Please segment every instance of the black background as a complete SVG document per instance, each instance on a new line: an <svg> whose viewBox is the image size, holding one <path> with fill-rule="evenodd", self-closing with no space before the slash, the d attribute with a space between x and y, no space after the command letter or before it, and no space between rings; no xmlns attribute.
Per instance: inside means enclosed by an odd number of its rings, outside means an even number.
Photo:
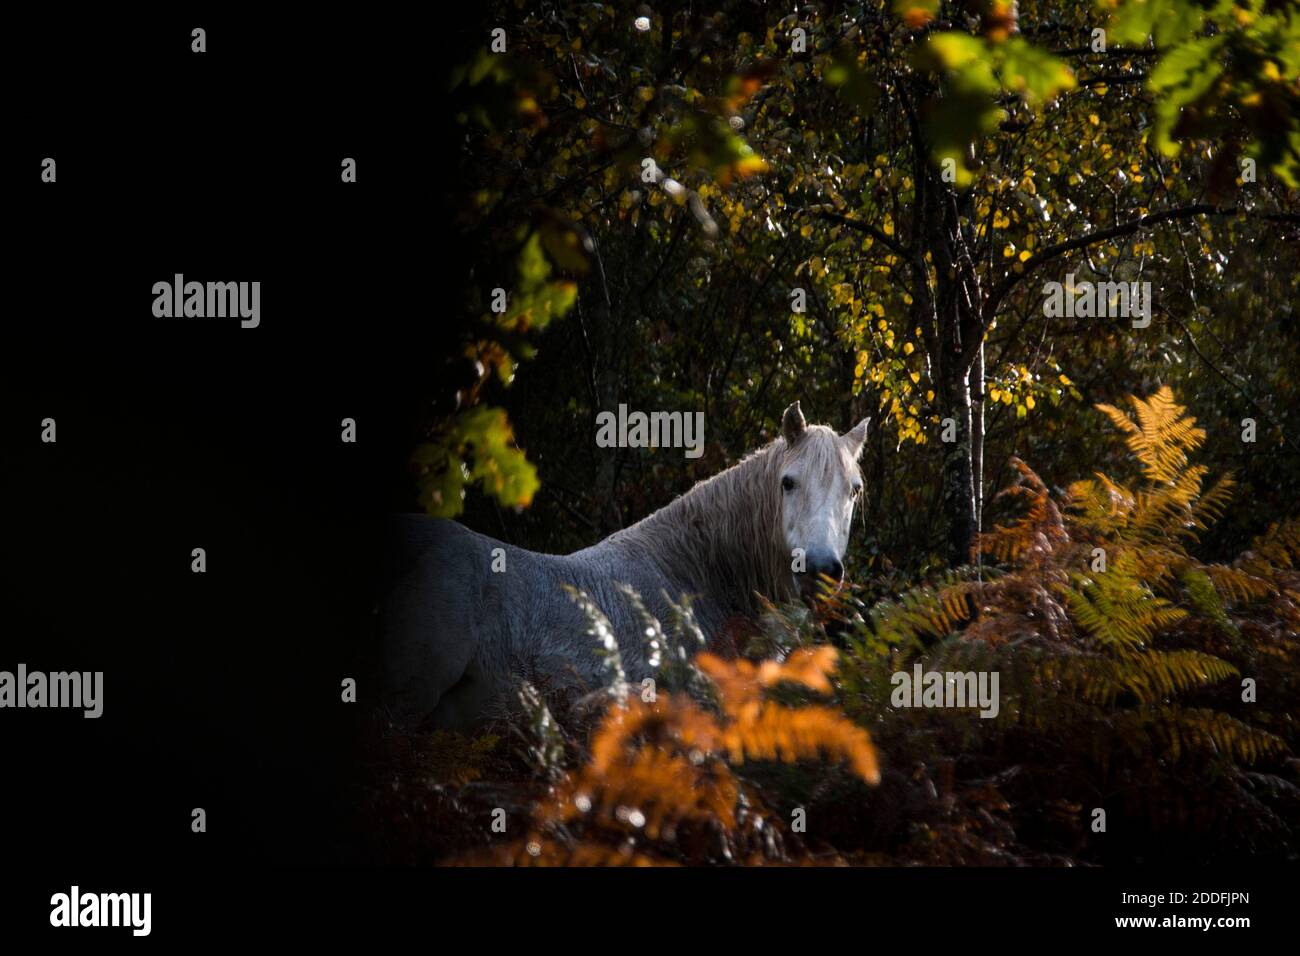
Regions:
<svg viewBox="0 0 1300 956"><path fill-rule="evenodd" d="M363 708L341 703L341 680L353 676L367 693L366 625L377 546L373 518L409 504L404 464L439 349L439 291L449 281L436 262L438 157L429 132L433 79L425 36L406 18L272 20L188 14L168 18L52 18L14 30L10 85L16 108L5 139L6 305L1 352L5 618L0 669L104 671L104 715L88 721L77 710L4 711L6 853L32 860L128 860L135 865L344 862L359 858L341 785L355 778ZM261 281L261 325L247 330L235 319L156 319L150 287L176 273L199 281ZM207 53L191 53L190 29L207 29ZM341 183L342 158L356 159L358 183ZM40 422L56 419L58 443L40 442ZM195 546L207 549L207 574L189 569ZM57 183L39 181L45 156L57 160ZM195 806L208 812L208 833L190 831ZM344 417L357 420L357 444L340 441Z"/></svg>
<svg viewBox="0 0 1300 956"><path fill-rule="evenodd" d="M4 558L0 669L104 671L104 716L94 721L68 710L0 711L0 930L5 939L48 930L49 896L78 883L88 891L152 891L155 938L384 935L397 924L428 937L583 938L597 917L624 934L665 917L645 901L671 896L718 928L765 927L748 901L772 901L772 917L842 925L848 913L862 913L851 940L925 932L935 911L971 943L1041 925L1100 931L1122 912L1118 893L1162 886L1157 875L912 873L661 874L381 873L338 867L369 862L354 795L365 764L364 718L371 660L367 638L382 514L412 506L404 466L446 350L451 307L473 250L459 249L441 197L454 188L439 76L478 40L445 11L336 13L324 8L282 19L197 10L151 15L56 13L8 26L3 194L5 308L0 353L0 545ZM199 281L262 281L261 327L243 330L237 320L154 319L151 286L178 273ZM1280 905L1285 885L1256 872L1212 879L1169 873L1172 888L1253 889L1251 915ZM361 704L340 702L342 678L359 679ZM340 183L342 157L357 159L358 183ZM358 444L339 441L343 417L357 420ZM39 181L44 156L57 159L58 183ZM192 27L207 29L207 53L190 52ZM206 548L208 573L190 572L192 548ZM57 444L39 441L43 418L57 419ZM192 808L207 810L207 833L191 832ZM82 940L127 930L68 930Z"/></svg>

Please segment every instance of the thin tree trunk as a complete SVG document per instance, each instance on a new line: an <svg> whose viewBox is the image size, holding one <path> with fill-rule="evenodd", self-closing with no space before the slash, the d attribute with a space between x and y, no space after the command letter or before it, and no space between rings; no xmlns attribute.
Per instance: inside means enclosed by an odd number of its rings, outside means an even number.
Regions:
<svg viewBox="0 0 1300 956"><path fill-rule="evenodd" d="M947 556L949 563L955 566L969 563L972 540L977 526L975 490L972 454L972 409L969 371L962 371L958 363L950 361L944 367L944 407L955 422L955 440L943 443L944 455L942 475L942 489L944 510L948 517Z"/></svg>
<svg viewBox="0 0 1300 956"><path fill-rule="evenodd" d="M972 407L972 429L971 448L972 470L974 489L974 513L976 534L983 531L984 475L984 437L985 347L982 341L970 378L970 392Z"/></svg>
<svg viewBox="0 0 1300 956"><path fill-rule="evenodd" d="M936 384L941 411L941 436L953 439L942 443L941 504L947 518L946 557L952 566L970 564L972 546L978 523L976 463L982 468L982 407L972 408L972 388L978 403L983 390L982 374L972 374L978 351L974 338L983 336L980 293L969 255L963 255L962 220L971 214L970 197L957 197L929 159L930 149L919 114L910 104L924 100L931 90L919 81L898 88L912 138L916 197L909 247L914 283L914 314L925 341L931 376Z"/></svg>

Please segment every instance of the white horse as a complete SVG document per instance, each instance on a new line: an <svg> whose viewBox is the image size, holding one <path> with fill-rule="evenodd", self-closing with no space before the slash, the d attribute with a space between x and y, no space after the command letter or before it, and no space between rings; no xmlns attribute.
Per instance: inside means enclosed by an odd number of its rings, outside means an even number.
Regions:
<svg viewBox="0 0 1300 956"><path fill-rule="evenodd" d="M852 516L864 484L858 465L870 418L840 436L827 426L808 426L797 401L784 411L782 436L635 524L569 556L541 554L502 543L449 521L414 515L400 517L397 546L406 571L380 607L383 648L383 696L395 717L408 724L430 715L436 727L468 727L494 712L519 674L540 675L548 685L590 690L601 686L602 660L580 611L562 584L583 590L610 620L629 681L648 676L640 621L617 585L631 585L654 616L666 620L665 595L677 601L688 594L701 629L711 639L732 615L756 615L759 594L775 602L811 592L820 573L841 582Z"/></svg>

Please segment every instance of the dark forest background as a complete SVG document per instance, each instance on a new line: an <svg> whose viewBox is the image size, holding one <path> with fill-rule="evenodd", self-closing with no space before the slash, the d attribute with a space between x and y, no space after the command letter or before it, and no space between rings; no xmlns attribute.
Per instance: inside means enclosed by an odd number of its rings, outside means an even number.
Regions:
<svg viewBox="0 0 1300 956"><path fill-rule="evenodd" d="M902 0L896 3L494 4L460 32L464 56L448 70L438 140L455 146L458 170L445 189L454 271L465 278L446 314L458 334L430 393L411 467L418 507L521 546L560 553L588 545L649 513L776 435L782 409L797 399L810 419L842 429L873 416L863 467L868 488L846 562L855 587L809 620L776 611L737 662L704 666L725 697L730 667L773 655L802 676L822 646L839 652L834 679L788 679L833 695L854 726L868 729L886 768L878 790L734 769L776 821L811 801L844 825L774 849L735 819L690 809L631 769L650 752L672 754L696 728L670 706L648 744L614 708L596 731L571 725L551 769L567 782L548 790L528 760L511 765L503 737L404 741L397 760L419 779L443 780L472 805L478 785L532 820L528 839L507 845L453 827L445 794L413 798L439 825L420 828L399 857L442 860L481 850L494 862L706 862L788 860L989 864L1293 858L1297 814L1294 741L1296 414L1300 56L1295 10L1274 2L1029 2ZM917 662L1002 668L1014 702L996 730L893 713L882 703L889 673ZM618 407L705 412L706 453L595 448L596 414ZM1127 317L1047 317L1044 292L1071 275L1076 283L1150 282L1153 320L1140 329ZM636 830L614 808L667 804L721 842ZM1123 806L1124 838L1090 842L1088 813ZM1242 676L1270 673L1269 707L1239 701ZM566 799L604 791L612 813L571 814ZM630 763L620 769L591 759L622 746Z"/></svg>
<svg viewBox="0 0 1300 956"><path fill-rule="evenodd" d="M815 4L794 14L766 4L656 8L642 34L632 12L599 5L490 6L462 35L468 48L498 24L507 29L509 56L481 52L454 71L439 139L459 144L462 164L448 194L456 271L468 278L448 316L464 330L464 351L451 355L435 395L434 430L460 405L499 405L541 483L527 508L511 508L520 496L466 495L466 521L492 535L547 551L577 548L637 519L772 437L782 408L798 398L812 419L843 428L870 413L876 426L864 460L867 522L854 544L858 570L914 574L963 560L971 522L960 482L978 487L979 505L1006 483L1014 454L1059 486L1117 461L1094 405L1170 385L1208 431L1204 456L1242 483L1237 502L1204 543L1225 556L1289 511L1296 488L1297 229L1291 121L1295 77L1285 80L1292 15L1266 4L1229 41L1243 50L1202 82L1196 37L1219 30L1223 12L1177 40L1181 66L1160 66L1158 44L1135 43L1142 23L1121 33L1093 3L1021 3L1016 33L979 5L940 4L909 28L905 6ZM707 450L699 461L631 449L594 453L595 415L625 402L630 408L704 410ZM1044 317L1043 284L1076 281L1150 281L1155 294L1152 326L1135 330L1126 319ZM683 185L676 198L640 176L645 157ZM1212 90L1170 122L1166 102L1185 99L1180 82ZM1001 71L986 92L963 57L979 55ZM537 240L549 275L525 279L525 245ZM518 297L509 314L493 318L487 300L497 286ZM940 442L941 420L956 416L960 442ZM1110 49L1093 54L1091 30L1109 26ZM951 153L964 183L945 183L942 162ZM808 54L789 53L793 29L809 35ZM1241 182L1241 161L1255 157L1257 182ZM1241 419L1257 420L1257 441L1243 443ZM791 311L796 287L807 294L807 312ZM962 114L980 111L987 127L964 126ZM1152 78L1185 68L1156 92ZM1236 101L1263 97L1255 114ZM1180 144L1157 146L1172 131Z"/></svg>

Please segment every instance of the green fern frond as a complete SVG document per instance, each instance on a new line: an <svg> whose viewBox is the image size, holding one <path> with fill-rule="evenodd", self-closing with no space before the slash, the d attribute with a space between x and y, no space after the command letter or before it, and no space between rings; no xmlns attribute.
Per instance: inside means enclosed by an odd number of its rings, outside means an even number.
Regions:
<svg viewBox="0 0 1300 956"><path fill-rule="evenodd" d="M1203 566L1203 570L1211 580L1218 591L1224 594L1237 603L1244 604L1277 593L1276 587L1269 581L1241 568L1216 564Z"/></svg>
<svg viewBox="0 0 1300 956"><path fill-rule="evenodd" d="M1135 648L1148 645L1153 635L1185 618L1187 613L1136 581L1107 573L1092 580L1076 574L1076 587L1067 593L1068 606L1076 621L1092 636L1105 645Z"/></svg>
<svg viewBox="0 0 1300 956"><path fill-rule="evenodd" d="M1290 570L1300 567L1300 518L1295 518L1287 521L1273 524L1264 534L1253 540L1250 550L1243 557L1242 565L1247 568L1273 566Z"/></svg>
<svg viewBox="0 0 1300 956"><path fill-rule="evenodd" d="M1050 668L1053 677L1061 682L1062 687L1088 701L1107 707L1115 706L1123 694L1131 694L1140 704L1152 704L1199 687L1211 685L1240 673L1232 664L1212 655L1192 649L1165 652L1153 651L1120 655L1106 654L1083 654L1060 658Z"/></svg>
<svg viewBox="0 0 1300 956"><path fill-rule="evenodd" d="M1252 763L1264 757L1278 756L1287 752L1287 746L1281 738L1220 712L1204 708L1183 709L1174 705L1155 711L1150 717L1150 726L1168 748L1171 759L1178 760L1195 754L1223 756L1241 763Z"/></svg>
<svg viewBox="0 0 1300 956"><path fill-rule="evenodd" d="M1182 581L1188 597L1193 606L1201 615L1214 623L1222 632L1235 637L1239 632L1228 616L1221 597L1209 573L1202 568L1190 568L1182 575Z"/></svg>

